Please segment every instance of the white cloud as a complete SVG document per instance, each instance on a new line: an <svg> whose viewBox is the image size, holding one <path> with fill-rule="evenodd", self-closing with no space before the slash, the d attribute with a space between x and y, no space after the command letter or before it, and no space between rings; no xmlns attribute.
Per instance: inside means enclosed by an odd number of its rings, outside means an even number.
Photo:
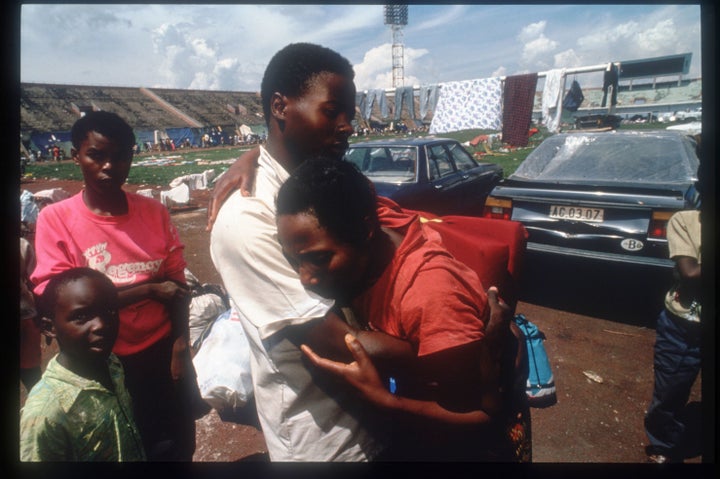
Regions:
<svg viewBox="0 0 720 479"><path fill-rule="evenodd" d="M547 65L546 58L548 58L548 54L552 53L558 46L559 43L542 35L541 36L529 41L523 46L522 57L522 62L532 65Z"/></svg>
<svg viewBox="0 0 720 479"><path fill-rule="evenodd" d="M355 82L358 90L381 88L386 88L392 84L392 67L391 44L387 43L382 45L375 47L366 52L361 62L354 65L355 77ZM387 83L388 77L391 81Z"/></svg>
<svg viewBox="0 0 720 479"><path fill-rule="evenodd" d="M520 65L529 68L538 70L550 67L549 59L552 52L557 49L559 43L547 37L544 32L547 25L547 21L540 21L525 26L521 30L517 37L523 45L521 54Z"/></svg>
<svg viewBox="0 0 720 479"><path fill-rule="evenodd" d="M380 25L381 8L306 6L243 5L242 7L228 7L226 15L219 13L217 8L194 6L191 16L169 18L165 24L152 29L154 51L158 58L158 66L166 86L177 88L194 88L231 89L257 90L266 64L275 52L289 43L303 41L321 44L346 54L340 46L355 38L356 31L366 29L370 24ZM233 28L222 28L223 24ZM374 83L383 81L375 78Z"/></svg>
<svg viewBox="0 0 720 479"><path fill-rule="evenodd" d="M678 42L678 32L672 19L668 19L659 23L652 27L638 33L635 38L640 48L645 51L655 53L662 51L666 51Z"/></svg>
<svg viewBox="0 0 720 479"><path fill-rule="evenodd" d="M594 51L606 49L610 46L618 43L623 44L629 40L634 33L638 30L639 26L636 22L631 21L614 27L610 29L601 29L590 33L577 39L577 44L580 49L587 51Z"/></svg>
<svg viewBox="0 0 720 479"><path fill-rule="evenodd" d="M585 66L584 62L578 54L572 49L569 49L562 52L558 53L554 55L554 68L567 68Z"/></svg>
<svg viewBox="0 0 720 479"><path fill-rule="evenodd" d="M156 53L160 59L160 70L164 76L166 83L165 87L199 89L234 89L238 87L240 61L236 58L222 56L222 49L216 41L198 36L202 32L185 23L172 25L164 24L153 30L153 43Z"/></svg>
<svg viewBox="0 0 720 479"><path fill-rule="evenodd" d="M518 35L518 39L523 43L528 43L534 40L539 37L544 36L544 32L547 22L545 21L541 21L524 26Z"/></svg>
<svg viewBox="0 0 720 479"><path fill-rule="evenodd" d="M216 47L210 44L208 40L204 38L192 38L189 42L192 48L193 53L198 57L203 58L208 60L212 60L217 59L218 53L217 55Z"/></svg>
<svg viewBox="0 0 720 479"><path fill-rule="evenodd" d="M501 66L495 70L491 75L491 77L502 77L507 76L507 68L503 66Z"/></svg>
<svg viewBox="0 0 720 479"><path fill-rule="evenodd" d="M630 21L616 26L609 30L595 32L579 38L577 43L578 47L589 53L594 52L603 52L608 55L612 52L616 52L613 59L619 60L640 58L680 53L678 46L681 42L681 37L673 19L667 18L654 23L642 24L635 21Z"/></svg>
<svg viewBox="0 0 720 479"><path fill-rule="evenodd" d="M214 66L211 73L204 78L197 78L194 80L199 81L203 80L207 83L200 89L215 90L227 90L232 89L236 82L237 70L239 62L235 59L224 59L218 61Z"/></svg>
<svg viewBox="0 0 720 479"><path fill-rule="evenodd" d="M163 53L167 48L184 42L183 35L174 25L166 24L162 24L152 31L152 41L156 52Z"/></svg>
<svg viewBox="0 0 720 479"><path fill-rule="evenodd" d="M355 84L359 90L392 88L393 83L392 64L392 46L389 42L372 48L366 52L361 62L353 66L355 73ZM425 49L416 49L405 47L403 59L404 81L404 85L411 85L420 84L421 80L414 74L418 61L429 52Z"/></svg>

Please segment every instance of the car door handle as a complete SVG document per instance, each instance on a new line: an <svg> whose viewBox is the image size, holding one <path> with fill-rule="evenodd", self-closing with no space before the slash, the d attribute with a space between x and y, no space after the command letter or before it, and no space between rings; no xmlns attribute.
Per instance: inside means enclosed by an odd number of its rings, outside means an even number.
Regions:
<svg viewBox="0 0 720 479"><path fill-rule="evenodd" d="M434 188L439 190L440 189L441 189L445 186L441 184L437 184L433 186L435 187Z"/></svg>
<svg viewBox="0 0 720 479"><path fill-rule="evenodd" d="M463 179L467 179L471 176L467 175L463 175L462 177Z"/></svg>

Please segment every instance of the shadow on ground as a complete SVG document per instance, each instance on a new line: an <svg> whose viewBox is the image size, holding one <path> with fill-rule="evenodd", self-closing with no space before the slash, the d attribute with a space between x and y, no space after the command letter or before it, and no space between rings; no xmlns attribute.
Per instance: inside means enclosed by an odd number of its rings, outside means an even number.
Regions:
<svg viewBox="0 0 720 479"><path fill-rule="evenodd" d="M569 258L560 260L528 255L521 283L520 299L523 301L569 312L637 326L654 328L656 318L663 306L663 298L672 281L672 270L661 271L644 266L605 263Z"/></svg>

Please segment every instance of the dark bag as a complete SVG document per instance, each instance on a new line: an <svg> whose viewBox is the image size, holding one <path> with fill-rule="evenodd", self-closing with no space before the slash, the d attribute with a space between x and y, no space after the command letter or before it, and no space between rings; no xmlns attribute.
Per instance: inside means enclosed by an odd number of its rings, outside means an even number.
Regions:
<svg viewBox="0 0 720 479"><path fill-rule="evenodd" d="M566 95L563 101L563 109L568 111L573 112L577 111L581 105L584 99L584 96L581 90L580 86L578 82L574 80L570 89Z"/></svg>
<svg viewBox="0 0 720 479"><path fill-rule="evenodd" d="M526 388L526 392L530 406L535 407L545 407L553 405L557 402L556 391L551 365L546 350L544 346L545 336L538 328L535 324L527 320L523 314L518 314L514 317L514 321L525 337L527 351L528 369L528 376Z"/></svg>

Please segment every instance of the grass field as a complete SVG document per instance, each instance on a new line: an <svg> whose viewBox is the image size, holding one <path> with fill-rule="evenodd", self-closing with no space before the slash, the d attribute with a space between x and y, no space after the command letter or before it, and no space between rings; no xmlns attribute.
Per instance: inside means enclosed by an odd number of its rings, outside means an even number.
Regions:
<svg viewBox="0 0 720 479"><path fill-rule="evenodd" d="M226 169L230 161L236 158L253 146L223 147L203 149L179 150L168 152L145 153L135 156L127 183L141 185L166 186L175 178L212 169L218 175ZM531 137L528 147L509 150L494 147L491 154L482 155L478 160L496 163L502 167L505 176L510 175L535 147L550 134L541 127L540 132ZM58 162L50 162L32 163L27 165L25 170L26 176L34 178L72 180L82 180L82 175L78 167L71 161ZM493 131L475 130L465 130L439 135L445 137L453 138L463 143L469 141L479 135L497 133ZM653 123L643 124L622 125L622 129L649 129L666 128L661 124ZM377 135L350 138L351 142L364 141L388 137ZM475 148L467 147L471 153L475 153ZM416 136L424 136L427 134L420 134Z"/></svg>
<svg viewBox="0 0 720 479"><path fill-rule="evenodd" d="M201 173L209 169L215 170L218 174L229 166L227 162L236 158L251 147L246 147L231 147L204 149L180 150L173 152L159 152L152 154L143 154L135 156L128 178L128 183L163 186L167 186L171 180L180 176L196 173ZM71 161L62 162L45 162L28 164L26 168L26 175L30 175L35 178L74 180L82 180L81 170ZM154 161L158 164L151 165Z"/></svg>

